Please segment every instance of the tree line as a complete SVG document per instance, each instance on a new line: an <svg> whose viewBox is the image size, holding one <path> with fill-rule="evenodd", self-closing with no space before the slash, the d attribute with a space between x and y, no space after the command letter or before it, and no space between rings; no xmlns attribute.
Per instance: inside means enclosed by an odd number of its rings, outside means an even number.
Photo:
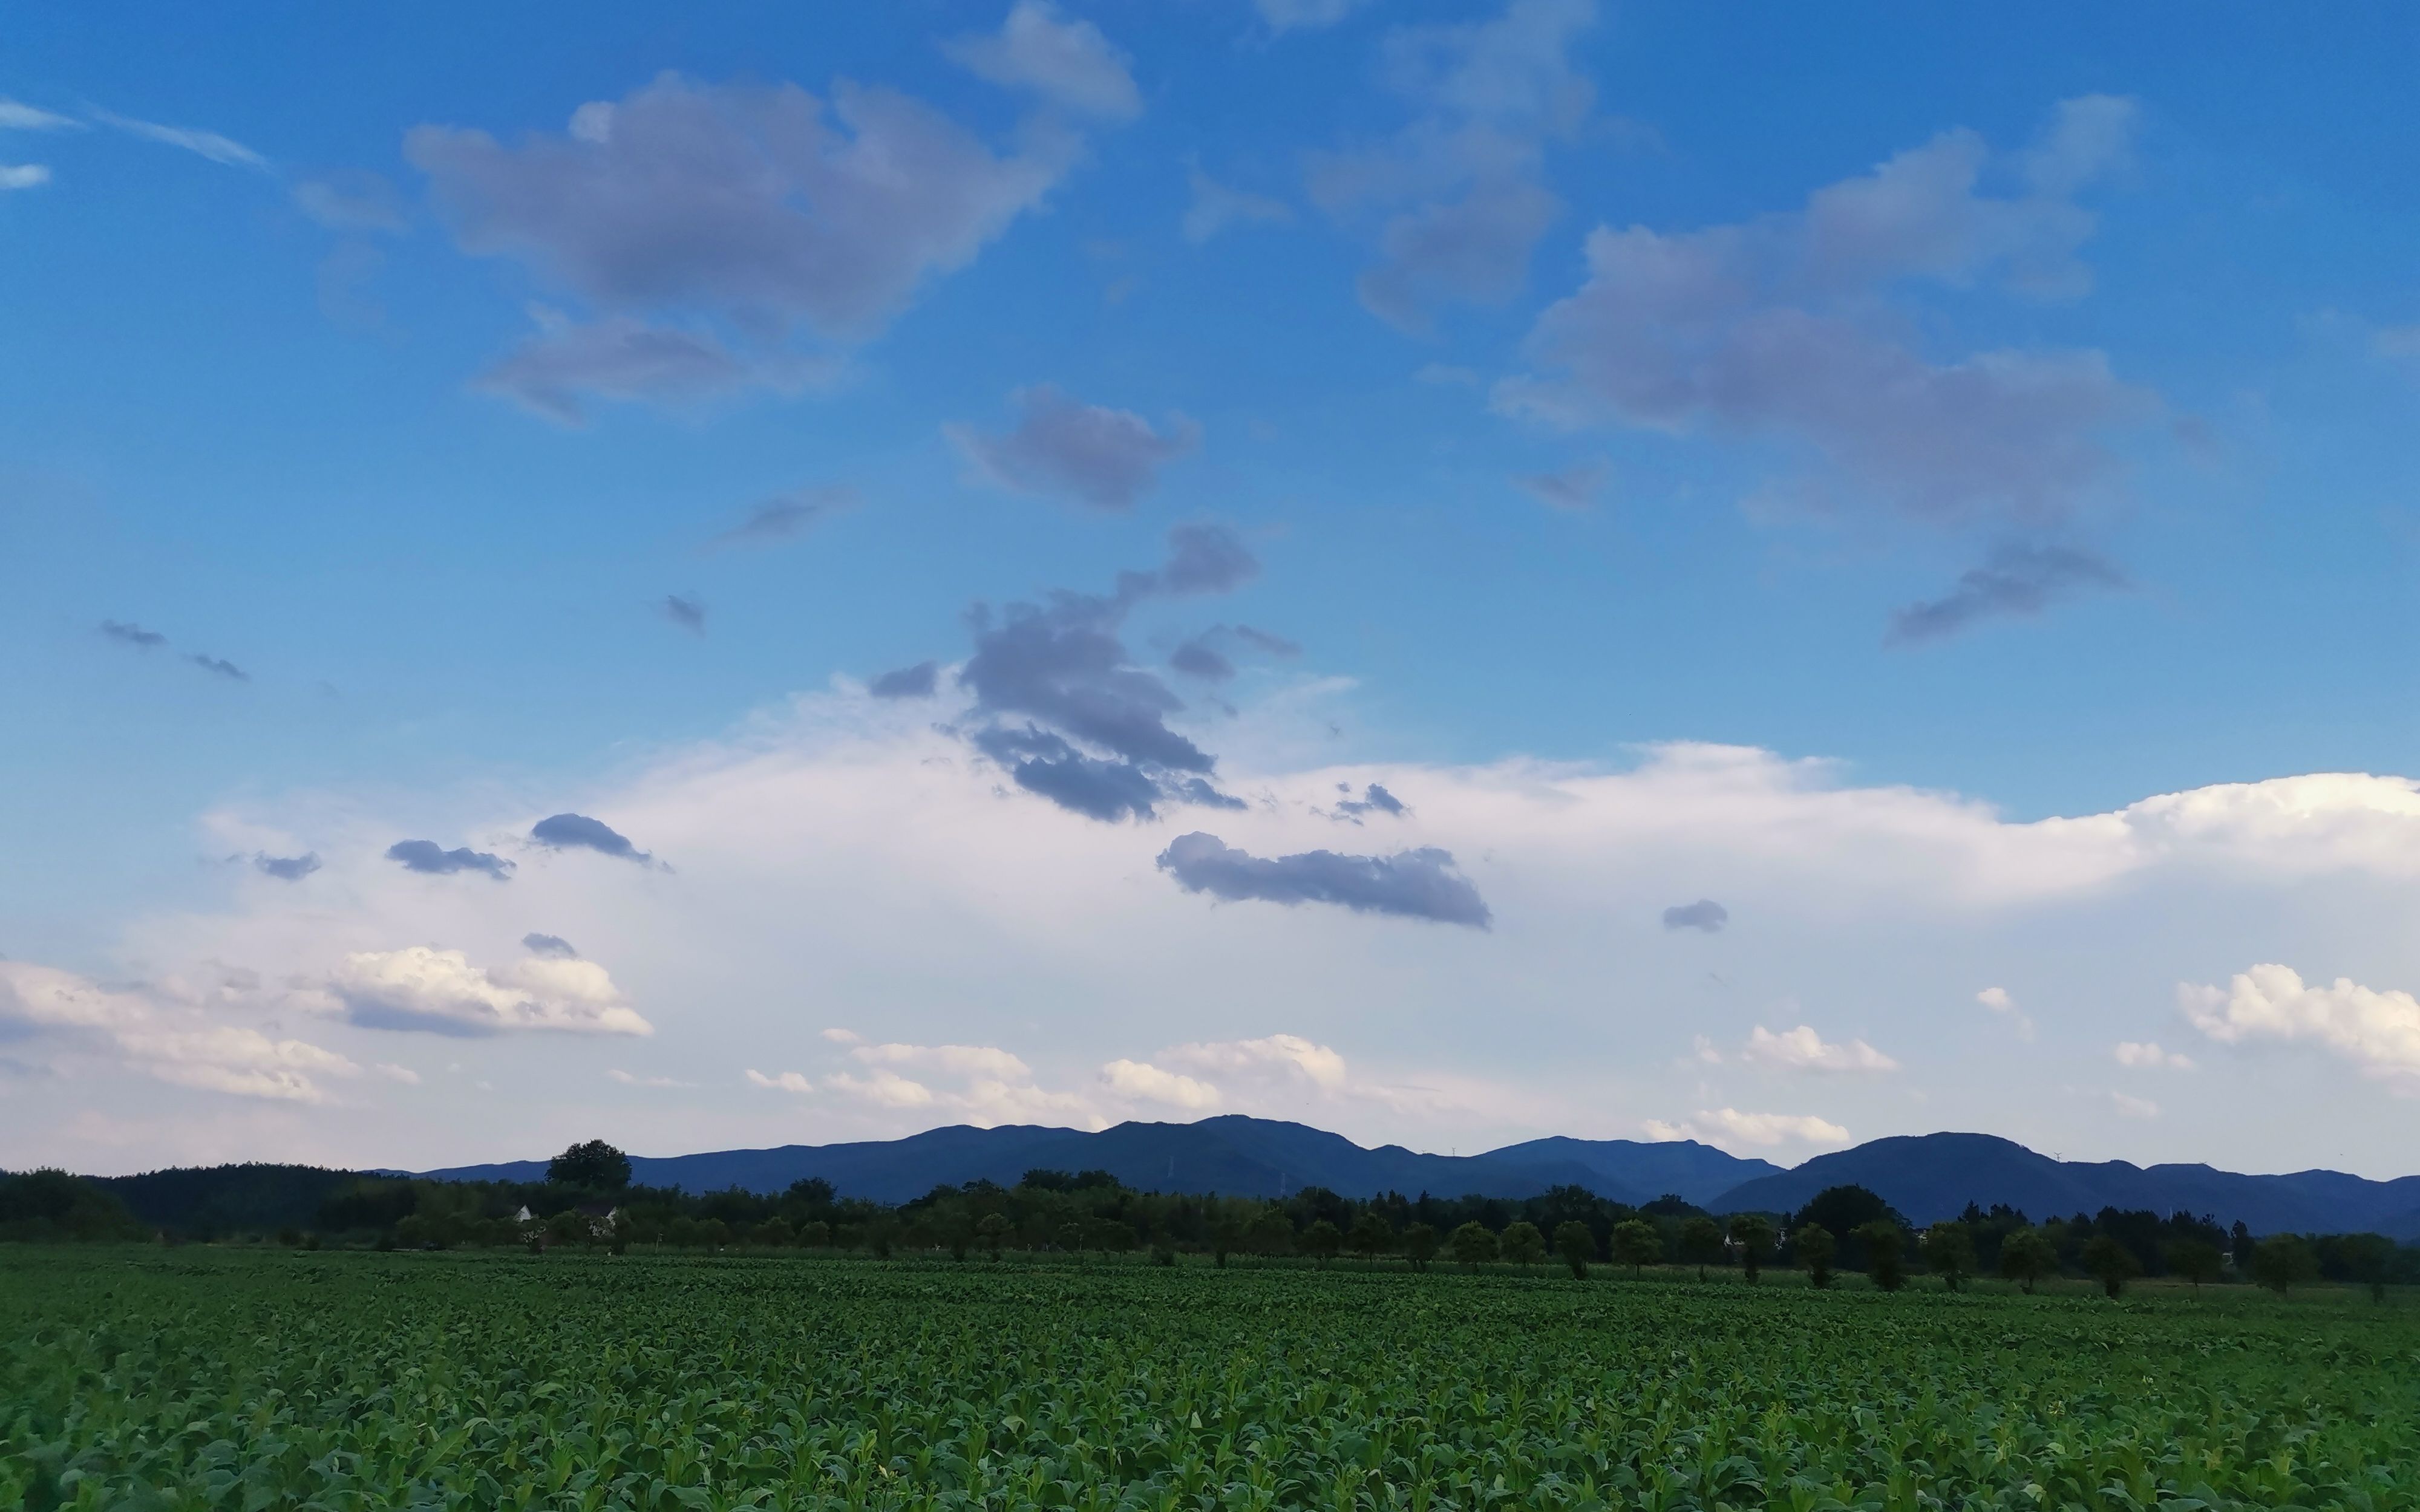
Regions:
<svg viewBox="0 0 2420 1512"><path fill-rule="evenodd" d="M2106 1210L2039 1222L2002 1205L1918 1228L1862 1186L1831 1187L1793 1213L1716 1215L1671 1195L1636 1208L1570 1185L1525 1198L1387 1195L1357 1199L1312 1186L1278 1199L1139 1191L1102 1171L1028 1170L1013 1187L986 1180L942 1186L897 1205L840 1196L828 1181L808 1178L775 1195L735 1189L700 1194L633 1184L627 1156L601 1141L585 1141L557 1156L542 1181L451 1182L258 1164L92 1180L50 1170L0 1178L0 1240L253 1240L416 1248L470 1245L812 1249L870 1254L1141 1253L1171 1264L1180 1252L1209 1256L1214 1265L1295 1257L1323 1267L1346 1257L1407 1265L1561 1267L1577 1278L1605 1264L1638 1274L1649 1265L1734 1272L1752 1283L1769 1267L1799 1270L1818 1288L1852 1272L1890 1291L1923 1274L1955 1290L1979 1275L2001 1275L2027 1290L2055 1276L2089 1276L2115 1297L2136 1276L2172 1276L2195 1285L2250 1280L2281 1292L2320 1279L2383 1288L2420 1281L2420 1250L2374 1234L2259 1237L2204 1216Z"/></svg>

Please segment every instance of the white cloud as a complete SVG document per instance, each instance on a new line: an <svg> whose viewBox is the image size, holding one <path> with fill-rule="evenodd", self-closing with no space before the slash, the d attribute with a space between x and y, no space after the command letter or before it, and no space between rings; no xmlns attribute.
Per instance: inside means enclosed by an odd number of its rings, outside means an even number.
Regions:
<svg viewBox="0 0 2420 1512"><path fill-rule="evenodd" d="M814 1090L813 1082L803 1073L794 1071L783 1072L770 1077L752 1068L745 1072L746 1079L754 1086L803 1095L810 1094ZM614 1073L617 1079L626 1079L622 1073Z"/></svg>
<svg viewBox="0 0 2420 1512"><path fill-rule="evenodd" d="M937 1100L935 1093L923 1084L901 1076L886 1069L876 1068L868 1076L861 1077L845 1071L825 1077L825 1085L837 1091L891 1108L920 1108L932 1105Z"/></svg>
<svg viewBox="0 0 2420 1512"><path fill-rule="evenodd" d="M2138 1120L2148 1120L2158 1117L2161 1110L2156 1102L2114 1090L2109 1094L2115 1108L2122 1117Z"/></svg>
<svg viewBox="0 0 2420 1512"><path fill-rule="evenodd" d="M1847 1129L1816 1116L1744 1112L1729 1106L1710 1111L1700 1109L1693 1119L1674 1122L1649 1119L1643 1125L1651 1140L1669 1142L1693 1139L1729 1149L1741 1146L1766 1149L1792 1143L1826 1149L1847 1145L1853 1141Z"/></svg>
<svg viewBox="0 0 2420 1512"><path fill-rule="evenodd" d="M0 163L0 193L39 187L52 180L52 171L44 164L27 164L16 165Z"/></svg>
<svg viewBox="0 0 2420 1512"><path fill-rule="evenodd" d="M492 969L472 965L464 952L415 946L397 950L352 952L325 982L326 1007L364 1027L471 1035L526 1030L634 1035L652 1035L654 1026L628 1005L603 966L577 958L527 957Z"/></svg>
<svg viewBox="0 0 2420 1512"><path fill-rule="evenodd" d="M1016 0L999 34L960 37L943 44L944 53L980 77L1000 85L1029 89L1077 113L1112 121L1130 120L1141 112L1141 100L1129 70L1129 61L1091 22L1066 19L1048 0Z"/></svg>
<svg viewBox="0 0 2420 1512"><path fill-rule="evenodd" d="M84 123L63 116L28 105L11 99L0 97L0 130L37 131L81 130Z"/></svg>
<svg viewBox="0 0 2420 1512"><path fill-rule="evenodd" d="M381 1077L405 1085L416 1086L421 1084L422 1078L416 1071L397 1064L381 1062L376 1065L374 1069Z"/></svg>
<svg viewBox="0 0 2420 1512"><path fill-rule="evenodd" d="M861 1037L850 1030L841 1027L828 1027L820 1031L821 1037L830 1041L844 1044L857 1044L862 1042Z"/></svg>
<svg viewBox="0 0 2420 1512"><path fill-rule="evenodd" d="M698 1085L693 1082L667 1076L641 1076L620 1069L609 1069L606 1073L608 1078L621 1085L655 1088L692 1088Z"/></svg>
<svg viewBox="0 0 2420 1512"><path fill-rule="evenodd" d="M1218 1088L1211 1084L1149 1064L1121 1057L1101 1067L1101 1078L1113 1093L1125 1098L1166 1103L1191 1110L1207 1110L1218 1106L1221 1100Z"/></svg>
<svg viewBox="0 0 2420 1512"><path fill-rule="evenodd" d="M110 112L97 110L92 113L95 120L135 136L192 152L222 165L250 168L263 172L272 171L266 158L249 147L215 131L165 125L119 116Z"/></svg>
<svg viewBox="0 0 2420 1512"><path fill-rule="evenodd" d="M1275 31L1321 28L1335 24L1368 0L1253 0L1255 8L1264 22Z"/></svg>
<svg viewBox="0 0 2420 1512"><path fill-rule="evenodd" d="M1802 1025L1777 1035L1760 1026L1754 1028L1741 1055L1749 1062L1792 1070L1834 1073L1884 1073L1900 1069L1899 1063L1862 1040L1854 1040L1843 1045L1824 1041L1811 1026Z"/></svg>
<svg viewBox="0 0 2420 1512"><path fill-rule="evenodd" d="M2165 1069L2187 1070L2193 1068L2194 1062L2182 1054L2164 1051L2157 1042L2120 1041L2113 1047L2113 1057L2122 1066L2132 1069Z"/></svg>
<svg viewBox="0 0 2420 1512"><path fill-rule="evenodd" d="M173 994L104 988L73 973L0 959L0 1027L48 1040L71 1055L92 1055L161 1081L239 1096L316 1104L333 1101L314 1076L355 1076L361 1069L346 1057L301 1040L273 1038L252 1027L211 1022L199 1011L178 1004Z"/></svg>
<svg viewBox="0 0 2420 1512"><path fill-rule="evenodd" d="M1181 1044L1161 1053L1162 1059L1204 1070L1235 1072L1281 1067L1304 1077L1320 1088L1332 1090L1343 1087L1347 1077L1344 1058L1332 1048L1293 1034L1278 1034L1260 1039Z"/></svg>
<svg viewBox="0 0 2420 1512"><path fill-rule="evenodd" d="M2021 1038L2030 1041L2036 1033L2033 1020L2020 1009L2006 989L1995 986L1981 989L1976 995L1976 1001L1985 1009L2009 1021L2016 1028Z"/></svg>
<svg viewBox="0 0 2420 1512"><path fill-rule="evenodd" d="M2340 977L2330 985L2306 984L2292 968L2265 963L2235 976L2227 988L2180 983L2177 991L2179 1006L2195 1027L2222 1043L2239 1044L2257 1040L2312 1041L2360 1065L2366 1074L2420 1085L2420 1002L2409 992L2374 990Z"/></svg>
<svg viewBox="0 0 2420 1512"><path fill-rule="evenodd" d="M971 1077L985 1077L1006 1081L1019 1081L1031 1078L1032 1069L1018 1057L998 1047L948 1044L926 1046L900 1043L861 1044L848 1052L856 1058L869 1064L908 1065Z"/></svg>

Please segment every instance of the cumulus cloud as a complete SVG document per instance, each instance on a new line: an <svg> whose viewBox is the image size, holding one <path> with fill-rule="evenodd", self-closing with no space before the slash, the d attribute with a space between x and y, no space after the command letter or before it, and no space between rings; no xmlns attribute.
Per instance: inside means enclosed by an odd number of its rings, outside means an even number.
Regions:
<svg viewBox="0 0 2420 1512"><path fill-rule="evenodd" d="M359 1075L360 1068L349 1058L304 1041L272 1038L254 1028L214 1022L144 991L107 989L73 973L0 959L0 1035L48 1040L73 1055L94 1056L159 1081L236 1096L316 1104L333 1101L316 1077Z"/></svg>
<svg viewBox="0 0 2420 1512"><path fill-rule="evenodd" d="M1381 783L1371 782L1365 785L1362 797L1356 799L1348 797L1333 805L1331 812L1334 817L1358 824L1362 815L1373 812L1382 813L1393 817L1402 817L1408 812L1407 807ZM1340 783L1337 791L1350 795L1350 784Z"/></svg>
<svg viewBox="0 0 2420 1512"><path fill-rule="evenodd" d="M1153 819L1161 801L1239 807L1209 782L1216 760L1165 721L1184 704L1158 676L1131 664L1118 632L1134 606L1150 597L1224 592L1249 579L1259 565L1239 537L1222 526L1187 525L1171 530L1169 561L1156 571L1124 573L1112 595L1057 593L1047 605L1013 604L997 616L980 606L971 617L976 647L957 675L960 685L974 695L976 713L993 720L969 736L979 751L1009 771L1016 783L1074 811L1103 820Z"/></svg>
<svg viewBox="0 0 2420 1512"><path fill-rule="evenodd" d="M2195 1062L2182 1054L2165 1051L2155 1041L2122 1041L2113 1045L2113 1057L2120 1065L2130 1069L2148 1070L2168 1069L2191 1070Z"/></svg>
<svg viewBox="0 0 2420 1512"><path fill-rule="evenodd" d="M620 1069L609 1069L606 1073L608 1078L621 1085L651 1088L693 1088L697 1084L693 1082L667 1076L641 1076Z"/></svg>
<svg viewBox="0 0 2420 1512"><path fill-rule="evenodd" d="M579 959L580 952L566 940L555 934L534 932L522 935L521 945L533 954L558 959Z"/></svg>
<svg viewBox="0 0 2420 1512"><path fill-rule="evenodd" d="M53 174L48 165L38 163L17 164L0 163L0 193L25 190L42 186L52 181Z"/></svg>
<svg viewBox="0 0 2420 1512"><path fill-rule="evenodd" d="M448 875L465 872L479 872L500 881L506 881L516 863L490 853L479 852L464 847L448 850L428 840L407 840L391 844L384 856L412 872L436 875Z"/></svg>
<svg viewBox="0 0 2420 1512"><path fill-rule="evenodd" d="M796 538L836 514L856 507L861 501L857 489L845 485L826 485L800 488L762 501L737 525L715 537L715 544L727 547L768 546Z"/></svg>
<svg viewBox="0 0 2420 1512"><path fill-rule="evenodd" d="M1541 182L1545 144L1575 137L1593 109L1593 87L1566 55L1574 40L1594 22L1593 0L1512 0L1501 14L1486 22L1403 27L1388 35L1381 53L1384 78L1411 114L1400 131L1374 144L1311 155L1308 164L1311 197L1340 221L1378 214L1378 262L1358 280L1359 298L1372 312L1405 330L1423 330L1435 307L1450 301L1499 303L1521 290L1534 244L1561 211L1561 203Z"/></svg>
<svg viewBox="0 0 2420 1512"><path fill-rule="evenodd" d="M1177 837L1157 857L1157 865L1187 891L1205 892L1226 901L1264 900L1290 906L1308 902L1334 903L1357 912L1385 914L1488 929L1492 917L1473 884L1458 871L1451 853L1433 846L1404 851L1389 856L1351 856L1322 850L1267 858L1256 857L1199 831Z"/></svg>
<svg viewBox="0 0 2420 1512"><path fill-rule="evenodd" d="M377 1073L383 1078L407 1086L417 1086L422 1084L422 1077L415 1070L394 1063L379 1063L374 1068Z"/></svg>
<svg viewBox="0 0 2420 1512"><path fill-rule="evenodd" d="M1860 1039L1842 1045L1824 1041L1811 1026L1803 1025L1777 1034L1760 1026L1754 1028L1741 1054L1748 1062L1789 1070L1831 1073L1872 1073L1896 1072L1900 1064Z"/></svg>
<svg viewBox="0 0 2420 1512"><path fill-rule="evenodd" d="M769 1076L751 1067L745 1073L746 1079L753 1086L802 1095L811 1095L814 1089L813 1082L804 1074L796 1071L787 1071Z"/></svg>
<svg viewBox="0 0 2420 1512"><path fill-rule="evenodd" d="M1181 223L1181 233L1187 241L1200 246L1230 227L1255 224L1288 224L1295 219L1291 208L1281 201L1222 185L1194 167L1188 170L1191 202Z"/></svg>
<svg viewBox="0 0 2420 1512"><path fill-rule="evenodd" d="M716 334L617 315L582 323L542 305L529 311L537 329L472 381L475 390L511 400L546 418L572 427L587 424L591 400L691 407L758 386L787 394L831 381L841 369L834 360L782 354L737 354Z"/></svg>
<svg viewBox="0 0 2420 1512"><path fill-rule="evenodd" d="M2024 1040L2031 1041L2036 1028L2031 1019L2018 1006L2005 988L1993 986L1979 990L1975 998L1981 1007L2013 1024Z"/></svg>
<svg viewBox="0 0 2420 1512"><path fill-rule="evenodd" d="M2099 351L1985 351L1946 363L1926 358L1877 316L1878 296L1909 282L1961 287L1990 282L2030 295L2072 295L2089 282L2074 255L2095 224L2073 195L2110 177L2121 164L2133 114L2130 102L2093 96L2063 104L2035 147L2005 164L2023 185L2012 197L1986 195L1978 187L1996 160L1972 132L1949 131L1861 177L1816 192L1799 213L1689 232L1601 226L1588 238L1586 285L1542 314L1528 341L1531 359L1554 377L1507 379L1496 392L1498 408L1572 425L1604 422L1678 433L1705 431L1798 445L1821 465L1818 479L1925 521L2036 528L2062 520L2111 484L2118 467L2105 437L2157 413L2157 400L2118 379ZM2025 574L2058 570L2046 556L2004 569L2017 585L1998 587L2004 609L2023 598ZM2061 587L2083 582L2071 562Z"/></svg>
<svg viewBox="0 0 2420 1512"><path fill-rule="evenodd" d="M840 81L821 99L791 84L712 85L668 73L616 101L591 101L575 111L563 133L532 133L511 147L480 131L424 124L406 135L405 156L424 173L465 252L518 259L601 309L623 312L676 309L714 311L740 329L777 332L800 323L828 339L859 339L880 328L929 279L959 269L1047 193L1076 159L1080 143L1068 132L1028 131L1016 150L1000 154L933 107L892 90Z"/></svg>
<svg viewBox="0 0 2420 1512"><path fill-rule="evenodd" d="M643 866L654 863L653 855L640 851L625 837L599 820L582 814L563 812L540 820L532 826L529 837L537 843L555 850L588 849L612 857L631 860Z"/></svg>
<svg viewBox="0 0 2420 1512"><path fill-rule="evenodd" d="M1909 606L1894 615L1886 640L1893 644L1916 643L1947 637L1982 619L2006 616L2034 617L2055 602L2093 589L2122 589L2128 584L2123 571L2095 553L2068 547L2018 544L1996 548L1982 564L1962 573L1954 588L1941 598Z"/></svg>
<svg viewBox="0 0 2420 1512"><path fill-rule="evenodd" d="M2159 1104L2153 1101L2113 1089L2108 1094L2115 1109L2123 1117L2142 1121L2157 1118L2161 1111Z"/></svg>
<svg viewBox="0 0 2420 1512"><path fill-rule="evenodd" d="M1002 434L981 433L961 425L944 426L945 434L984 480L1009 491L1064 499L1107 511L1128 511L1155 486L1160 470L1199 445L1201 427L1181 414L1159 427L1135 412L1081 403L1047 383L1018 390L1011 398L1019 414L1016 428Z"/></svg>
<svg viewBox="0 0 2420 1512"><path fill-rule="evenodd" d="M1113 1094L1128 1099L1164 1103L1192 1111L1206 1111L1220 1105L1219 1088L1204 1081L1168 1071L1149 1063L1119 1057L1102 1066L1099 1077Z"/></svg>
<svg viewBox="0 0 2420 1512"><path fill-rule="evenodd" d="M1577 464L1556 471L1520 475L1513 480L1516 485L1543 502L1559 509L1580 510L1591 507L1610 479L1610 469L1601 462Z"/></svg>
<svg viewBox="0 0 2420 1512"><path fill-rule="evenodd" d="M297 207L321 226L338 232L400 232L407 224L398 195L390 181L374 173L357 172L302 181L291 192Z"/></svg>
<svg viewBox="0 0 2420 1512"><path fill-rule="evenodd" d="M1331 1047L1297 1035L1281 1033L1261 1038L1181 1044L1161 1053L1158 1058L1194 1069L1237 1073L1276 1068L1301 1077L1323 1089L1339 1090L1348 1083L1348 1069L1344 1057Z"/></svg>
<svg viewBox="0 0 2420 1512"><path fill-rule="evenodd" d="M1668 907L1662 913L1663 927L1668 930L1693 929L1711 933L1722 931L1728 923L1729 910L1721 903L1712 900L1702 899L1691 903Z"/></svg>
<svg viewBox="0 0 2420 1512"><path fill-rule="evenodd" d="M1674 1141L1693 1139L1725 1148L1745 1147L1766 1149L1792 1143L1818 1148L1836 1148L1853 1142L1847 1129L1816 1116L1746 1112L1726 1107L1710 1111L1700 1110L1693 1119L1672 1122L1650 1119L1643 1125L1652 1141Z"/></svg>
<svg viewBox="0 0 2420 1512"><path fill-rule="evenodd" d="M2221 1043L2239 1044L2260 1040L2316 1042L2360 1067L2363 1072L2420 1090L2420 1003L2409 991L2371 989L2341 977L2330 984L2305 983L2296 971L2283 964L2262 964L2234 977L2227 987L2180 983L2176 991L2180 1008L2192 1026Z"/></svg>
<svg viewBox="0 0 2420 1512"><path fill-rule="evenodd" d="M1072 112L1110 121L1128 121L1141 113L1141 99L1128 69L1130 60L1090 22L1069 19L1047 0L1016 0L999 33L959 37L942 44L945 54L987 82L1034 93Z"/></svg>
<svg viewBox="0 0 2420 1512"><path fill-rule="evenodd" d="M252 858L254 867L263 874L284 881L298 881L320 870L322 864L316 852L295 856L277 856L256 852Z"/></svg>
<svg viewBox="0 0 2420 1512"><path fill-rule="evenodd" d="M929 659L911 666L893 670L876 677L868 686L868 692L875 698L892 700L933 697L938 687L938 663Z"/></svg>
<svg viewBox="0 0 2420 1512"><path fill-rule="evenodd" d="M323 995L305 1005L332 1011L361 1027L472 1037L516 1031L537 1031L647 1036L654 1026L628 1005L603 967L586 960L546 955L489 968L473 965L463 951L415 946L394 951L350 953L322 985Z"/></svg>

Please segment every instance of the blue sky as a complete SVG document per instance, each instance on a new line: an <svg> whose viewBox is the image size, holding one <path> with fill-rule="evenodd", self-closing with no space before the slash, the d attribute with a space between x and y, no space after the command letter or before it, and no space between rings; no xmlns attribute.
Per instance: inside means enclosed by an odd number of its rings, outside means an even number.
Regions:
<svg viewBox="0 0 2420 1512"><path fill-rule="evenodd" d="M650 1152L981 1121L1273 1111L1429 1147L1542 1133L1685 1132L1789 1160L1831 1142L1969 1121L2071 1152L2388 1171L2420 1108L2412 832L2413 465L2420 457L2413 21L2403 9L1787 13L1598 4L1025 3L864 8L265 9L212 19L108 4L18 15L0 81L0 655L7 1154L99 1167L232 1154L435 1164L605 1132ZM516 865L425 874L387 854L413 839ZM632 855L532 838L557 812L599 819ZM876 678L932 661L930 697L873 698ZM1717 929L1660 922L1700 898L1725 905ZM2218 1115L2250 1098L2282 1110L2260 1131Z"/></svg>

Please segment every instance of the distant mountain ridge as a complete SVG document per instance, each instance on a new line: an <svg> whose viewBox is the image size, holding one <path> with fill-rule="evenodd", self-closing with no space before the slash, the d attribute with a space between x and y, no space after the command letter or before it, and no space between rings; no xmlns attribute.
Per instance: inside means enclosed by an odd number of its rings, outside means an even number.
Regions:
<svg viewBox="0 0 2420 1512"><path fill-rule="evenodd" d="M2114 1208L2201 1213L2263 1232L2380 1231L2400 1240L2420 1239L2420 1175L2382 1182L2328 1170L2247 1176L2201 1165L2059 1162L1996 1135L1953 1133L1881 1139L1786 1168L1697 1143L1541 1138L1469 1156L1437 1156L1390 1145L1373 1149L1304 1124L1228 1114L1190 1123L1125 1122L1097 1133L1038 1126L946 1127L894 1140L631 1158L636 1181L704 1192L732 1187L775 1193L802 1179L822 1178L842 1195L896 1204L938 1186L984 1180L1013 1185L1027 1169L1104 1170L1136 1189L1277 1197L1313 1185L1358 1198L1391 1192L1523 1198L1569 1183L1634 1206L1668 1193L1717 1211L1793 1211L1828 1185L1864 1184L1917 1225L1957 1215L1967 1205L2010 1204L2038 1220ZM445 1180L542 1180L548 1163L539 1159L421 1172Z"/></svg>

